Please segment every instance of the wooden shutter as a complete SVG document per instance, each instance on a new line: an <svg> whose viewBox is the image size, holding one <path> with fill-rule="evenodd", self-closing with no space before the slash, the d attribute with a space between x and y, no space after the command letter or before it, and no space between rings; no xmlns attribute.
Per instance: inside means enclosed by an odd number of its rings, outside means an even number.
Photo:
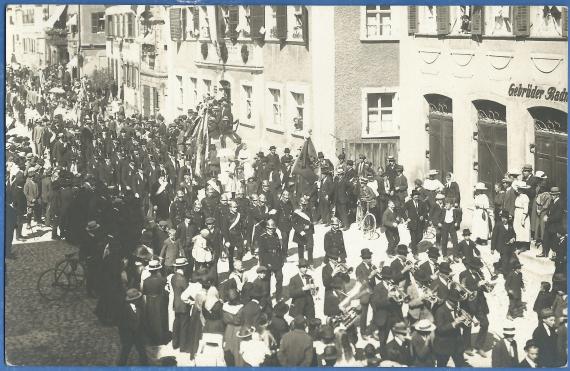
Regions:
<svg viewBox="0 0 570 371"><path fill-rule="evenodd" d="M232 6L230 7L229 8L229 18L228 25L227 36L232 39L236 39L238 35L237 34L236 30L239 22L239 7L237 6Z"/></svg>
<svg viewBox="0 0 570 371"><path fill-rule="evenodd" d="M282 40L286 40L287 38L287 6L276 6L276 35L278 39Z"/></svg>
<svg viewBox="0 0 570 371"><path fill-rule="evenodd" d="M514 28L513 32L515 36L530 36L530 6L513 6L514 22Z"/></svg>
<svg viewBox="0 0 570 371"><path fill-rule="evenodd" d="M133 14L128 14L128 31L129 37L134 37L135 35L135 15Z"/></svg>
<svg viewBox="0 0 570 371"><path fill-rule="evenodd" d="M218 39L222 39L226 37L226 33L224 17L223 11L221 7L222 6L215 6L215 24L217 32L217 37Z"/></svg>
<svg viewBox="0 0 570 371"><path fill-rule="evenodd" d="M308 48L309 44L309 20L308 9L306 6L302 6L302 31L303 41Z"/></svg>
<svg viewBox="0 0 570 371"><path fill-rule="evenodd" d="M183 9L181 9L181 39L186 40L187 32L186 33L187 27L187 9L185 8Z"/></svg>
<svg viewBox="0 0 570 371"><path fill-rule="evenodd" d="M106 16L105 30L105 34L107 37L111 35L112 24L111 23L111 16Z"/></svg>
<svg viewBox="0 0 570 371"><path fill-rule="evenodd" d="M449 6L436 6L437 35L445 35L449 34L450 30L450 10Z"/></svg>
<svg viewBox="0 0 570 371"><path fill-rule="evenodd" d="M193 27L195 32L199 32L200 28L199 25L199 10L198 6L194 6L193 8L192 6L193 25Z"/></svg>
<svg viewBox="0 0 570 371"><path fill-rule="evenodd" d="M418 6L408 6L408 34L414 34L418 32Z"/></svg>
<svg viewBox="0 0 570 371"><path fill-rule="evenodd" d="M250 26L251 38L255 40L256 39L260 39L264 38L264 35L260 33L260 29L265 26L265 6L250 6Z"/></svg>
<svg viewBox="0 0 570 371"><path fill-rule="evenodd" d="M561 24L561 30L563 38L568 36L568 13L567 15L568 10L567 7L562 7Z"/></svg>
<svg viewBox="0 0 570 371"><path fill-rule="evenodd" d="M172 7L169 11L170 21L170 35L172 40L179 41L181 38L181 10L180 8L176 8L172 9Z"/></svg>
<svg viewBox="0 0 570 371"><path fill-rule="evenodd" d="M483 35L484 29L484 6L473 6L472 11L471 22L472 20L471 27L471 31L472 35Z"/></svg>
<svg viewBox="0 0 570 371"><path fill-rule="evenodd" d="M97 33L98 29L98 13L92 13L91 16L91 27L92 33Z"/></svg>

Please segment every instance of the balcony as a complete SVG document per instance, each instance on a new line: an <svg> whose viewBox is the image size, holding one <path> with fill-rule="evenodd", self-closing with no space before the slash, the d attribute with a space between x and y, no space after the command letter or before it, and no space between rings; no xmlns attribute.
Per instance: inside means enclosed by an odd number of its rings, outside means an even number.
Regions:
<svg viewBox="0 0 570 371"><path fill-rule="evenodd" d="M50 44L55 45L67 45L67 37L68 33L66 29L54 28L49 28L45 30L46 38L46 39Z"/></svg>
<svg viewBox="0 0 570 371"><path fill-rule="evenodd" d="M196 54L195 64L200 67L217 69L223 66L225 69L246 71L253 72L262 72L263 68L263 55L262 48L250 40L239 40L235 43L229 40L215 46L211 41L199 40L196 44L197 49Z"/></svg>

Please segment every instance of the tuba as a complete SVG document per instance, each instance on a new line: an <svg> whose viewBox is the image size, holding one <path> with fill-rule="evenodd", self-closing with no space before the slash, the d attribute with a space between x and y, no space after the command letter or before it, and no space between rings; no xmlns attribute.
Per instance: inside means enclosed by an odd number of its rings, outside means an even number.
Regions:
<svg viewBox="0 0 570 371"><path fill-rule="evenodd" d="M370 293L370 289L364 286L358 281L353 288L347 293L341 293L346 296L339 304L339 309L341 310L341 314L335 316L330 319L330 323L334 328L342 324L346 329L357 323L360 319L360 315L361 309L359 304L353 305L352 302L359 299L363 296Z"/></svg>
<svg viewBox="0 0 570 371"><path fill-rule="evenodd" d="M343 312L348 311L351 306L352 301L357 300L361 297L367 294L370 294L370 289L367 287L363 287L362 283L356 282L353 288L347 293L342 294L346 296L339 304L339 309Z"/></svg>

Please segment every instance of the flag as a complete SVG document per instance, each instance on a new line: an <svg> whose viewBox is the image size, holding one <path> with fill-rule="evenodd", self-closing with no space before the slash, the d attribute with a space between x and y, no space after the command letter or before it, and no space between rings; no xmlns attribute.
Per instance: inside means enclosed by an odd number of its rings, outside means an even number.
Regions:
<svg viewBox="0 0 570 371"><path fill-rule="evenodd" d="M292 167L291 174L298 175L305 180L308 184L312 184L319 179L312 166L313 161L317 158L317 154L313 144L310 137L305 140L300 154L295 161Z"/></svg>

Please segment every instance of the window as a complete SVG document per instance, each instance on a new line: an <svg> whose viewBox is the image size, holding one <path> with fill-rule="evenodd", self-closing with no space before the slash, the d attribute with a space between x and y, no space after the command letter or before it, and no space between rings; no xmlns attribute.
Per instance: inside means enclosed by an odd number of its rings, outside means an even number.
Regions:
<svg viewBox="0 0 570 371"><path fill-rule="evenodd" d="M24 10L22 18L22 23L27 24L33 24L34 22L34 10L32 9L26 9L28 10Z"/></svg>
<svg viewBox="0 0 570 371"><path fill-rule="evenodd" d="M92 13L91 16L91 31L92 33L96 33L105 32L105 13L103 12L98 12L96 13Z"/></svg>
<svg viewBox="0 0 570 371"><path fill-rule="evenodd" d="M471 19L473 8L472 6L452 6L450 11L451 13L451 34L471 34Z"/></svg>
<svg viewBox="0 0 570 371"><path fill-rule="evenodd" d="M219 19L220 25L219 24L220 35L217 35L221 38L224 38L228 36L227 33L228 33L229 25L229 6L218 6L219 15Z"/></svg>
<svg viewBox="0 0 570 371"><path fill-rule="evenodd" d="M276 6L267 6L265 9L265 39L277 39L277 13Z"/></svg>
<svg viewBox="0 0 570 371"><path fill-rule="evenodd" d="M366 8L366 19L365 38L377 38L388 37L392 35L392 21L391 23L392 11L391 6L387 5L368 5Z"/></svg>
<svg viewBox="0 0 570 371"><path fill-rule="evenodd" d="M208 80L204 79L203 82L203 94L204 96L209 95L211 95L211 80Z"/></svg>
<svg viewBox="0 0 570 371"><path fill-rule="evenodd" d="M531 20L532 25L530 29L530 35L540 37L563 37L562 28L563 24L562 8L561 6L531 6Z"/></svg>
<svg viewBox="0 0 570 371"><path fill-rule="evenodd" d="M269 88L269 100L270 106L268 111L270 116L269 121L270 126L281 126L282 122L282 112L281 95L281 91L278 89Z"/></svg>
<svg viewBox="0 0 570 371"><path fill-rule="evenodd" d="M179 110L183 110L184 94L183 87L183 83L182 76L176 76L177 79L178 91L179 92L177 102L177 107Z"/></svg>
<svg viewBox="0 0 570 371"><path fill-rule="evenodd" d="M14 24L13 18L11 15L9 18L9 24L12 25Z"/></svg>
<svg viewBox="0 0 570 371"><path fill-rule="evenodd" d="M200 6L199 9L199 16L200 34L200 38L203 39L209 39L210 37L209 23L207 7L205 6Z"/></svg>
<svg viewBox="0 0 570 371"><path fill-rule="evenodd" d="M253 104L252 93L252 86L248 85L242 85L242 91L241 120L246 123L251 123L252 119L252 112L253 112L252 108Z"/></svg>
<svg viewBox="0 0 570 371"><path fill-rule="evenodd" d="M134 14L129 14L125 15L127 23L127 28L125 37L126 36L131 38L135 37L135 18Z"/></svg>
<svg viewBox="0 0 570 371"><path fill-rule="evenodd" d="M137 89L138 87L138 67L133 67L132 70L132 84L133 88Z"/></svg>
<svg viewBox="0 0 570 371"><path fill-rule="evenodd" d="M236 29L236 32L238 32L239 36L245 37L249 37L250 35L250 6L246 5L241 5L243 6L239 6L239 18L238 25Z"/></svg>
<svg viewBox="0 0 570 371"><path fill-rule="evenodd" d="M513 34L512 13L512 8L509 6L486 6L484 14L485 20L485 26L484 31L486 36L510 36Z"/></svg>
<svg viewBox="0 0 570 371"><path fill-rule="evenodd" d="M299 93L291 92L292 98L292 117L293 131L300 131L304 130L304 113L305 99L304 94Z"/></svg>
<svg viewBox="0 0 570 371"><path fill-rule="evenodd" d="M396 119L396 108L397 96L395 88L364 88L363 92L364 108L363 106L362 135L365 137L390 137L399 136L399 126Z"/></svg>
<svg viewBox="0 0 570 371"><path fill-rule="evenodd" d="M192 93L191 94L191 98L192 100L191 105L195 107L196 107L199 102L198 99L199 99L198 92L198 83L196 78L190 78L190 85Z"/></svg>
<svg viewBox="0 0 570 371"><path fill-rule="evenodd" d="M420 34L435 34L437 31L436 8L436 6L418 6L418 12L419 20L418 29Z"/></svg>
<svg viewBox="0 0 570 371"><path fill-rule="evenodd" d="M294 6L288 6L288 18L287 22L289 30L288 31L288 39L298 41L303 41L305 35L303 35L304 23L307 21L304 16L303 6L298 5Z"/></svg>

